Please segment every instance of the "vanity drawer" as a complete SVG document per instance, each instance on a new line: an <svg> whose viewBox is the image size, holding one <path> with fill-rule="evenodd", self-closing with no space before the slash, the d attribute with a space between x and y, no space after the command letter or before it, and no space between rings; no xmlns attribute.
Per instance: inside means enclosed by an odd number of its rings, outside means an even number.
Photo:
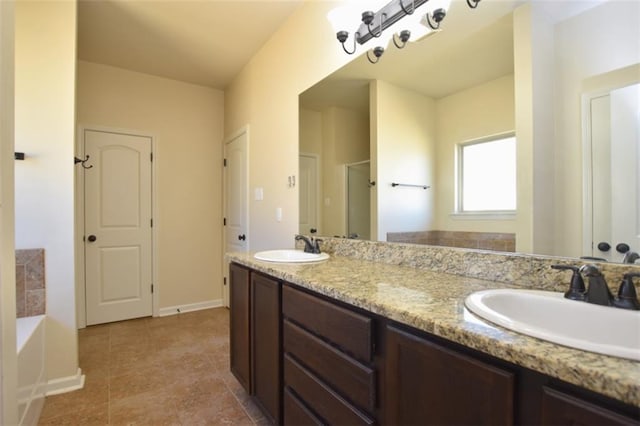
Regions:
<svg viewBox="0 0 640 426"><path fill-rule="evenodd" d="M329 424L366 425L371 425L375 422L370 418L362 413L334 391L315 375L306 369L291 357L285 354L284 359L284 378L286 386L291 388L310 408L314 412Z"/></svg>
<svg viewBox="0 0 640 426"><path fill-rule="evenodd" d="M283 323L283 338L284 350L334 389L343 395L348 395L350 400L361 408L373 412L375 405L375 371L362 364L311 334L300 327L285 319Z"/></svg>
<svg viewBox="0 0 640 426"><path fill-rule="evenodd" d="M373 323L372 319L288 286L283 286L283 315L297 324L331 342L358 359L369 363L372 359L373 335Z"/></svg>
<svg viewBox="0 0 640 426"><path fill-rule="evenodd" d="M284 425L308 426L320 426L324 423L308 409L303 402L298 399L295 394L292 393L290 388L285 386L284 391L284 396L283 400L284 404L284 411L283 415L284 419Z"/></svg>

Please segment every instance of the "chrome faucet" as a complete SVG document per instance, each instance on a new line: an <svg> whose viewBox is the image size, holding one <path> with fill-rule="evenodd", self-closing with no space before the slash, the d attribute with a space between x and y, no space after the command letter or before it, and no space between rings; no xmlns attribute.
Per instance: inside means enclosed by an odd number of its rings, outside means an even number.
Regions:
<svg viewBox="0 0 640 426"><path fill-rule="evenodd" d="M321 253L319 244L322 240L318 239L314 239L313 237L309 238L305 236L299 234L295 236L295 241L303 240L305 245L304 252L317 254Z"/></svg>
<svg viewBox="0 0 640 426"><path fill-rule="evenodd" d="M637 261L636 260L640 259L640 255L636 252L630 250L625 253L625 254L623 258L622 263L629 264L633 264Z"/></svg>
<svg viewBox="0 0 640 426"><path fill-rule="evenodd" d="M580 273L584 274L588 279L588 286L585 295L585 300L586 302L600 305L609 306L613 305L614 297L609 288L603 275L598 267L593 264L585 264L580 269Z"/></svg>

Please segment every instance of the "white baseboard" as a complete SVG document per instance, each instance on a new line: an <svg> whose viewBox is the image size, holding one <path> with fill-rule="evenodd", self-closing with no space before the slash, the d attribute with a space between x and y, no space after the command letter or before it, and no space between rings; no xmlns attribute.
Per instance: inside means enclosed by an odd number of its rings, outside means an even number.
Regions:
<svg viewBox="0 0 640 426"><path fill-rule="evenodd" d="M183 313L213 308L222 307L223 305L223 299L216 299L218 300L213 300L195 303L183 305L180 305L162 308L159 309L159 316L161 317Z"/></svg>
<svg viewBox="0 0 640 426"><path fill-rule="evenodd" d="M73 391L84 387L85 376L81 373L81 369L79 367L76 374L72 376L65 377L49 380L46 385L45 395L47 396L59 394Z"/></svg>

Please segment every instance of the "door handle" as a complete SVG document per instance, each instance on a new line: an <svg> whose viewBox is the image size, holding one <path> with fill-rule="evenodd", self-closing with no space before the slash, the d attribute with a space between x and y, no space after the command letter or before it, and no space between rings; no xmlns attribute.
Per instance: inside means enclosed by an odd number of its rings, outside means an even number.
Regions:
<svg viewBox="0 0 640 426"><path fill-rule="evenodd" d="M89 242L95 242L97 239L98 238L94 235L89 235L87 239L88 239Z"/></svg>
<svg viewBox="0 0 640 426"><path fill-rule="evenodd" d="M246 239L246 235L244 234L238 236L238 240L243 241L247 240Z"/></svg>
<svg viewBox="0 0 640 426"><path fill-rule="evenodd" d="M597 247L600 251L604 251L605 252L610 250L611 248L610 244L607 242L602 242L598 243Z"/></svg>

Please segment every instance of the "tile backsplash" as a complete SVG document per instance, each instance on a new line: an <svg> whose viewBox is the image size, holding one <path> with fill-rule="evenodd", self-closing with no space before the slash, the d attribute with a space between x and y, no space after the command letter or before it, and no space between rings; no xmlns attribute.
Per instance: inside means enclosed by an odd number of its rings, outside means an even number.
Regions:
<svg viewBox="0 0 640 426"><path fill-rule="evenodd" d="M515 252L515 233L509 233L448 231L430 230L432 231L408 232L399 232L387 233L387 242L395 242L465 248L500 251L503 252Z"/></svg>
<svg viewBox="0 0 640 426"><path fill-rule="evenodd" d="M44 314L46 309L45 263L44 253L44 249L18 249L16 252L16 310L17 318Z"/></svg>
<svg viewBox="0 0 640 426"><path fill-rule="evenodd" d="M328 237L322 237L321 250L339 256L353 257L363 260L408 266L420 269L471 277L506 283L526 288L533 288L554 291L567 291L570 280L570 273L566 271L558 271L551 268L552 264L559 264L579 266L590 261L571 258L459 248L415 244L382 242ZM598 263L613 292L617 289L624 273L631 271L640 272L640 265L630 265L611 263ZM305 245L299 240L295 246L301 250ZM636 287L640 293L640 284L636 279Z"/></svg>

